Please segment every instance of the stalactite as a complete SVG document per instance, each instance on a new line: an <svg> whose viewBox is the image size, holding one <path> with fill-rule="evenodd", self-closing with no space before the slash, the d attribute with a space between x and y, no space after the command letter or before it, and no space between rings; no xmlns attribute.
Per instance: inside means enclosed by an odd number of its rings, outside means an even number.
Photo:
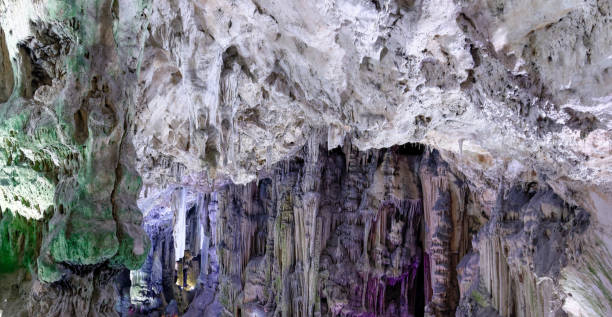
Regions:
<svg viewBox="0 0 612 317"><path fill-rule="evenodd" d="M183 258L185 252L186 228L186 214L187 212L185 203L185 198L186 192L185 188L181 188L173 193L172 200L172 206L174 215L173 222L174 251L175 255L175 261L177 262Z"/></svg>
<svg viewBox="0 0 612 317"><path fill-rule="evenodd" d="M221 301L229 312L261 307L278 316L308 316L317 315L360 316L389 315L410 316L422 311L415 299L423 296L427 304L435 302L440 312L449 306L440 285L452 277L447 267L457 239L461 241L465 235L452 231L464 225L455 221L455 212L463 212L465 204L456 200L466 195L462 186L452 187L449 183L449 172L441 161L425 155L406 154L399 150L371 150L364 154L345 144L344 151L320 152L318 142L309 139L299 159L286 161L271 167L265 178L247 185L227 185L219 190L219 213L215 236L221 269L220 275ZM446 209L440 198L448 199L451 186L454 191ZM419 274L425 274L423 291L417 284ZM428 231L421 233L423 225Z"/></svg>
<svg viewBox="0 0 612 317"><path fill-rule="evenodd" d="M467 226L464 222L467 196L465 187L441 160L437 152L433 151L425 154L421 163L420 176L423 195L423 207L425 218L425 225L424 246L426 251L425 256L425 282L427 306L431 314L442 315L454 310L458 303L459 295L459 287L456 281L456 267L460 259L468 250L470 240L467 231Z"/></svg>
<svg viewBox="0 0 612 317"><path fill-rule="evenodd" d="M252 249L254 236L257 229L257 223L255 223L248 217L242 217L240 224L240 232L242 236L241 245L241 263L240 261L241 269L243 273L250 258L253 253Z"/></svg>
<svg viewBox="0 0 612 317"><path fill-rule="evenodd" d="M210 229L209 224L209 212L210 196L206 194L199 193L197 200L197 216L199 220L200 234L199 244L200 246L198 250L200 257L200 276L198 277L199 281L205 281L208 273L208 254L209 250L210 240L208 233Z"/></svg>
<svg viewBox="0 0 612 317"><path fill-rule="evenodd" d="M582 230L580 225L570 228L569 224L588 223L585 212L578 208L570 207L545 186L535 189L530 186L514 186L504 190L506 195L500 195L491 220L478 234L474 240L476 255L469 255L479 259L463 263L465 270L471 270L465 273L463 278L465 282L463 288L468 290L471 296L463 300L463 304L473 301L472 309L478 309L482 306L490 305L502 316L534 317L547 316L554 316L561 313L563 295L558 293L556 285L560 272L560 268L567 260L561 252L572 244L571 239L576 237ZM474 271L479 273L479 280L473 277ZM477 266L478 270L467 265Z"/></svg>
<svg viewBox="0 0 612 317"><path fill-rule="evenodd" d="M430 302L431 304L433 293L433 289L431 280L430 275L431 277L431 263L429 254L425 252L423 256L424 275L425 279L424 282L425 304L425 305L429 305Z"/></svg>

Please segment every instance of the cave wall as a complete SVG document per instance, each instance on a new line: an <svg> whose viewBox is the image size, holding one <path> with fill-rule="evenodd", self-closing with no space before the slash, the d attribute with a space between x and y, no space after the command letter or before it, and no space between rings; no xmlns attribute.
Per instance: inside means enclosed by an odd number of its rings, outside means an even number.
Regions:
<svg viewBox="0 0 612 317"><path fill-rule="evenodd" d="M468 180L440 157L437 150L430 151L419 145L408 144L389 149L360 152L349 146L328 152L321 150L305 150L294 159L280 164L256 182L245 185L230 185L219 191L219 215L217 231L219 262L219 297L229 315L244 311L260 314L309 316L314 314L342 316L373 315L382 316L447 315L476 316L492 311L502 316L554 316L561 314L566 294L560 284L561 270L581 257L590 220L585 210L565 202L546 185L536 182L519 184L507 189L501 188L491 209L484 208L485 201L473 192Z"/></svg>
<svg viewBox="0 0 612 317"><path fill-rule="evenodd" d="M173 299L177 310L191 316L206 312L224 315L299 316L449 316L561 316L569 295L564 285L564 272L578 264L590 237L587 229L592 227L589 213L563 200L546 184L533 181L501 189L492 197L483 197L473 183L442 158L439 151L417 144L407 144L387 149L360 151L349 144L326 152L324 144L311 140L294 158L277 164L262 172L258 180L244 185L222 183L210 194L199 193L194 188L180 187L168 189L171 199L164 208L151 210L144 225L157 230L152 236L154 246L141 271L147 276L157 275L135 289L157 290L149 299L149 303L159 300L155 306L141 307L146 312L167 310ZM161 274L148 263L161 262ZM183 244L174 243L177 236L185 240ZM181 248L183 256L176 256L177 245Z"/></svg>
<svg viewBox="0 0 612 317"><path fill-rule="evenodd" d="M116 315L133 309L179 311L189 314L255 312L306 315L318 313L429 314L488 314L537 316L551 314L606 315L612 310L612 237L609 213L612 208L610 85L611 4L604 0L550 2L521 0L427 1L199 1L26 1L0 2L0 277L3 286L0 307L8 315ZM141 220L152 215L137 202L147 191L174 187L157 220ZM419 141L425 148L396 145ZM201 193L203 202L189 195Z"/></svg>
<svg viewBox="0 0 612 317"><path fill-rule="evenodd" d="M135 69L136 60L126 59L126 50L118 49L118 41L127 48L139 43L139 39L119 41L125 33L117 29L118 15L112 1L93 2L83 1L51 1L46 4L27 2L14 6L8 3L2 3L2 31L0 35L0 65L2 73L0 141L2 174L0 183L2 222L2 271L18 290L23 288L25 296L10 297L21 304L2 304L6 315L57 316L116 316L114 278L121 268L139 269L148 252L149 241L142 227L142 215L136 204L141 185L141 179L132 162L134 150L128 129L134 97L132 91L136 75L126 69ZM137 27L140 17L123 13L122 20Z"/></svg>

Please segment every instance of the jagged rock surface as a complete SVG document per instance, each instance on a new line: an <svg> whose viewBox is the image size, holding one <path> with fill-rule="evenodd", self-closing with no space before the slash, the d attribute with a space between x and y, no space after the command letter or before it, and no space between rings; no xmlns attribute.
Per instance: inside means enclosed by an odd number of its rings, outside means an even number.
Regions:
<svg viewBox="0 0 612 317"><path fill-rule="evenodd" d="M134 151L130 139L129 123L134 101L133 88L136 75L123 70L136 67L137 61L125 57L131 54L117 48L116 42L126 33L116 29L118 17L112 1L94 2L74 2L53 1L42 3L4 1L0 4L2 72L2 122L0 132L3 177L0 183L3 230L2 243L16 259L11 267L3 266L3 272L9 273L21 267L27 267L30 295L20 299L30 316L117 316L115 309L114 275L122 268L138 269L146 256L149 242L142 227L142 215L135 204L142 184L132 159ZM124 11L123 19L132 21L132 26L142 23L138 14L131 16ZM124 49L138 43L138 37L122 43ZM16 311L8 310L6 315L17 315Z"/></svg>
<svg viewBox="0 0 612 317"><path fill-rule="evenodd" d="M1 309L10 315L118 314L133 309L149 310L164 307L189 314L229 312L297 314L340 313L410 314L420 309L412 296L416 290L430 314L449 315L458 307L459 314L541 316L564 312L574 316L609 315L612 311L612 216L612 74L612 10L608 0L327 0L321 1L229 0L191 1L183 0L21 1L0 0L0 238L0 279L13 287L2 291ZM414 167L392 148L408 142L419 142L429 149ZM218 193L219 218L202 218L209 203L193 198ZM350 289L335 276L344 274L361 289ZM410 267L427 278L414 287ZM381 212L396 217L384 227L377 215ZM373 152L382 160L377 166L366 165ZM343 156L346 168L328 161ZM366 156L364 164L354 164L355 156ZM351 143L341 154L331 149ZM120 286L120 293L113 295L113 282ZM366 269L350 269L370 261ZM281 191L271 194L266 185ZM216 273L203 279L201 272Z"/></svg>
<svg viewBox="0 0 612 317"><path fill-rule="evenodd" d="M181 218L176 212L185 206L170 201L168 208L151 211L145 223L163 228L164 244L156 237L153 252L163 252L162 273L144 289L158 289L162 275L175 284L164 284L165 293L150 297L149 303L157 301L163 304L144 308L146 312L159 311L174 298L179 312L212 311L222 315L303 316L448 316L456 312L460 316L558 316L568 302L562 271L578 264L589 237L590 216L585 210L565 202L544 183L519 183L508 189L502 188L491 197L479 195L476 187L456 169L443 160L437 150L430 151L420 144L409 144L388 149L361 152L349 144L329 152L311 139L308 147L297 153L294 159L271 166L257 181L244 185L226 184L216 188L212 199L197 199L197 194L186 195L186 188L169 190L169 197L180 197L191 207L184 224L179 228L169 220ZM186 233L187 241L199 240L202 232L213 235L207 248L213 261L204 264L204 271L217 272L212 264L218 260L218 274L190 283L190 276L200 275L203 247L191 242L176 262L169 261L173 253L171 240L178 232ZM192 230L203 216L212 220L206 230ZM144 274L155 275L153 268L145 264ZM165 217L165 225L158 224Z"/></svg>
<svg viewBox="0 0 612 317"><path fill-rule="evenodd" d="M543 1L514 0L510 1L373 1L347 0L304 3L297 1L210 1L195 3L174 0L152 3L140 85L144 92L134 140L140 150L138 163L147 183L165 179L165 164L183 164L187 170L200 171L202 166L231 175L235 181L244 182L254 178L256 171L299 149L320 124L328 131L330 149L342 143L345 136L362 150L416 141L464 155L492 171L494 179L512 158L556 179L564 176L609 187L610 115L609 49L611 45L610 6L606 1L563 1L559 6Z"/></svg>

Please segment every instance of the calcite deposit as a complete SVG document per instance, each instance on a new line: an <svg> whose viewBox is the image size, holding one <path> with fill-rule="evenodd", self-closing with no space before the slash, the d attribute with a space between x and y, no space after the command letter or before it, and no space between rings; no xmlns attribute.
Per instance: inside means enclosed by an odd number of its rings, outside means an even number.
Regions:
<svg viewBox="0 0 612 317"><path fill-rule="evenodd" d="M117 0L0 0L0 316L551 316L611 316L612 309L612 3L608 0Z"/></svg>

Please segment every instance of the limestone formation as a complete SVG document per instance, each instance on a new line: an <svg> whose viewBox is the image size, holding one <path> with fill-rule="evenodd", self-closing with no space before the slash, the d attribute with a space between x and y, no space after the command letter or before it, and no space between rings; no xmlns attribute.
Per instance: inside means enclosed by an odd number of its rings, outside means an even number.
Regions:
<svg viewBox="0 0 612 317"><path fill-rule="evenodd" d="M612 316L612 12L610 0L199 0L18 0L0 0L0 316Z"/></svg>
<svg viewBox="0 0 612 317"><path fill-rule="evenodd" d="M210 194L199 194L197 188L175 188L159 195L173 197L180 192L182 203L190 206L181 228L170 224L182 207L171 201L166 207L153 209L144 221L166 233L154 233L152 240L157 242L146 263L160 261L162 273L145 264L143 274L154 277L144 289L158 289L147 301L152 303L176 301L178 312L193 314L206 312L224 315L321 316L417 316L421 315L446 316L455 312L462 316L479 316L495 312L502 316L547 316L561 313L567 303L562 271L578 259L586 246L591 218L585 210L562 200L548 185L536 182L518 183L509 188L500 188L494 197L480 196L471 182L455 168L444 161L437 150L431 150L419 144L408 144L387 149L362 152L349 143L328 153L324 143L310 141L307 146L291 160L276 164L264 171L256 181L243 185L221 184ZM187 236L185 241L208 241L205 246L187 242L183 257L175 256L176 262L169 260L176 249L170 241L178 232ZM144 312L152 312L160 306L138 306ZM216 219L216 225L202 226L202 220Z"/></svg>

